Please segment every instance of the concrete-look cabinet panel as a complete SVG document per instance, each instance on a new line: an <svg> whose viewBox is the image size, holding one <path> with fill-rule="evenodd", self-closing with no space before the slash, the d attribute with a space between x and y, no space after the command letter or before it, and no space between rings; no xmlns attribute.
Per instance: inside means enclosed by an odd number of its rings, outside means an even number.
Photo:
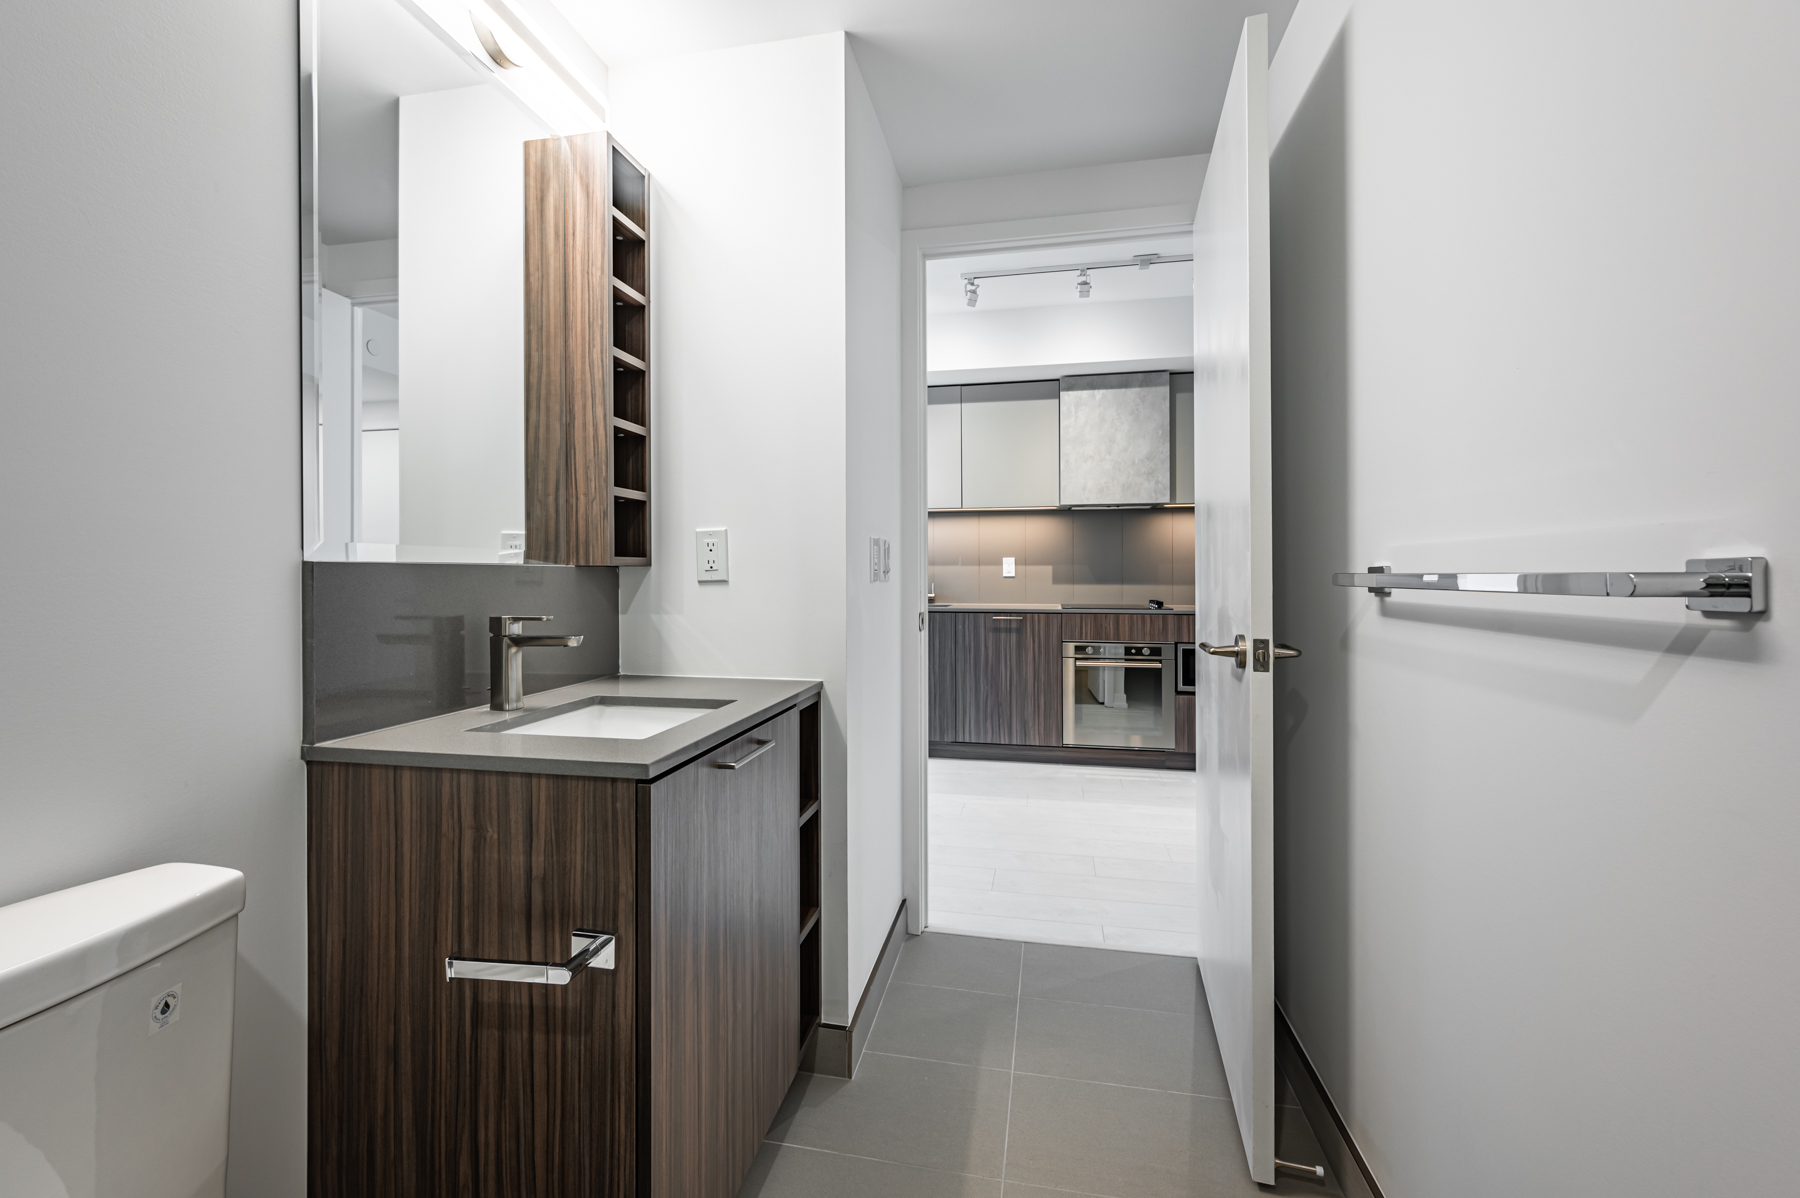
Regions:
<svg viewBox="0 0 1800 1198"><path fill-rule="evenodd" d="M935 509L962 507L962 388L958 386L928 387L926 442L927 483L927 507Z"/></svg>
<svg viewBox="0 0 1800 1198"><path fill-rule="evenodd" d="M1059 382L1048 380L961 387L962 507L1056 506L1058 500Z"/></svg>
<svg viewBox="0 0 1800 1198"><path fill-rule="evenodd" d="M1173 466L1169 372L1149 372L1136 374L1073 376L1060 381L1060 504L1067 505L1171 503Z"/></svg>

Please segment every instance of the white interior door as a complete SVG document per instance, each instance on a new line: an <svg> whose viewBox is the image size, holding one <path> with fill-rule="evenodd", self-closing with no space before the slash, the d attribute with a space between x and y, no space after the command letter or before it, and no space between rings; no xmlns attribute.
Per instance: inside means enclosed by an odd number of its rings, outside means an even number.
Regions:
<svg viewBox="0 0 1800 1198"><path fill-rule="evenodd" d="M1199 917L1197 955L1252 1178L1269 1185L1274 1179L1274 1065L1272 781L1273 759L1271 476L1268 155L1266 109L1267 18L1259 15L1245 21L1194 225L1196 635L1214 651L1200 656L1197 699Z"/></svg>

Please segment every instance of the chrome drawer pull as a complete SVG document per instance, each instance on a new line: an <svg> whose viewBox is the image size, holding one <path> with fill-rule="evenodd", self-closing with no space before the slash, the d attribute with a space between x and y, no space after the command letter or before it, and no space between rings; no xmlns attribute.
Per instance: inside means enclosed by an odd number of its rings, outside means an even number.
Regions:
<svg viewBox="0 0 1800 1198"><path fill-rule="evenodd" d="M717 768L737 770L743 767L773 747L774 739L759 741L759 746L743 757L735 761L714 763Z"/></svg>
<svg viewBox="0 0 1800 1198"><path fill-rule="evenodd" d="M446 980L465 979L560 985L567 985L575 973L586 967L614 970L614 935L578 928L571 936L571 958L565 963L545 963L452 957L445 957Z"/></svg>
<svg viewBox="0 0 1800 1198"><path fill-rule="evenodd" d="M1022 621L1024 616L1011 616L995 615L990 618L995 621Z"/></svg>

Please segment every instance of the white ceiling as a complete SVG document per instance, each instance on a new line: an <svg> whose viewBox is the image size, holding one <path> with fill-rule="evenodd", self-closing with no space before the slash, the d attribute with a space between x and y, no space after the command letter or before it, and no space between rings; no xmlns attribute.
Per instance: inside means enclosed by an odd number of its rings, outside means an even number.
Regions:
<svg viewBox="0 0 1800 1198"><path fill-rule="evenodd" d="M1066 273L995 278L981 281L977 311L1083 305L1171 297L1192 297L1193 275L1191 263L1169 263L1144 270L1130 268L1090 271L1091 292L1087 300L1078 297L1075 274ZM926 296L928 314L957 314L970 312L963 293L963 272L1127 259L1142 254L1184 255L1193 252L1191 235L1074 246L1065 246L928 261Z"/></svg>
<svg viewBox="0 0 1800 1198"><path fill-rule="evenodd" d="M557 0L558 5L602 59L611 65L843 30L853 35L854 48L903 182L912 185L1208 152L1245 15L1269 12L1272 54L1297 0L651 0Z"/></svg>

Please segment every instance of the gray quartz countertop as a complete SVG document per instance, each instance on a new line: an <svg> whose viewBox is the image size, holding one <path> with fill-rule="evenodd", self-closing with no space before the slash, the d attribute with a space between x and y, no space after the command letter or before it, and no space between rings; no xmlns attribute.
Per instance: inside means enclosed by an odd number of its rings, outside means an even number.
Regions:
<svg viewBox="0 0 1800 1198"><path fill-rule="evenodd" d="M1160 609L1152 608L1147 605L1115 605L1021 604L982 603L930 603L929 610L936 612L1033 612L1075 614L1123 614L1146 615L1169 614L1192 614L1195 609L1193 605L1168 605Z"/></svg>
<svg viewBox="0 0 1800 1198"><path fill-rule="evenodd" d="M655 778L820 692L822 683L802 680L618 675L528 695L519 711L497 712L484 706L303 747L304 760L545 774L639 778ZM620 698L647 700L658 706L707 706L713 710L640 740L491 731L494 724L522 728L539 719Z"/></svg>

